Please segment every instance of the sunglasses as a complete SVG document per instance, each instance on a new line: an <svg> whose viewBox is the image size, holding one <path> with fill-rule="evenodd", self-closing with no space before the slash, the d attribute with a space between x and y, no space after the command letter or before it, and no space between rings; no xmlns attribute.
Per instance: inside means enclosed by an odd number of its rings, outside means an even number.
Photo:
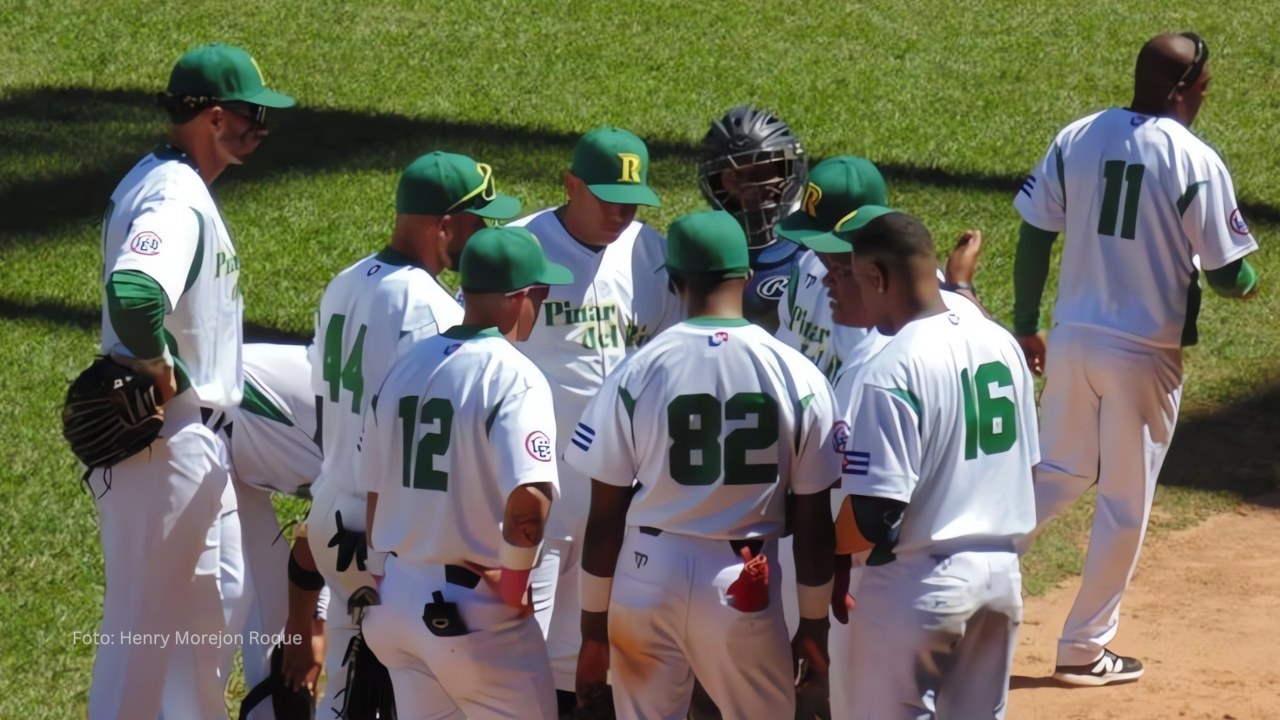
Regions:
<svg viewBox="0 0 1280 720"><path fill-rule="evenodd" d="M530 293L530 294L541 291L549 291L549 285L531 285L521 289L505 293L505 297L513 297L525 293Z"/></svg>
<svg viewBox="0 0 1280 720"><path fill-rule="evenodd" d="M1195 44L1195 50L1192 63L1187 66L1182 75L1172 88L1165 100L1172 100L1177 91L1195 82L1201 73L1208 58L1208 47L1197 33L1182 33L1182 37L1192 40Z"/></svg>
<svg viewBox="0 0 1280 720"><path fill-rule="evenodd" d="M266 113L267 109L265 106L245 103L226 103L220 106L227 111L245 118L258 127L266 127Z"/></svg>
<svg viewBox="0 0 1280 720"><path fill-rule="evenodd" d="M474 207L481 207L496 197L496 188L492 176L492 170L489 165L482 163L476 163L477 169L482 175L480 184L446 209L442 214L450 214L456 210Z"/></svg>

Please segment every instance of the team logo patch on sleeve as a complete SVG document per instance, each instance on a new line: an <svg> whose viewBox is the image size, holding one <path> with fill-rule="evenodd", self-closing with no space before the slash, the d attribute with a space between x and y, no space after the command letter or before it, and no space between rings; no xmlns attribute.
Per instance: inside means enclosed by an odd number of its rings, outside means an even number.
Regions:
<svg viewBox="0 0 1280 720"><path fill-rule="evenodd" d="M584 451L588 451L593 443L596 433L593 429L583 423L579 422L574 432L571 442L580 449Z"/></svg>
<svg viewBox="0 0 1280 720"><path fill-rule="evenodd" d="M870 456L869 452L853 451L843 452L842 471L842 475L847 475L864 476L868 474L870 467Z"/></svg>
<svg viewBox="0 0 1280 720"><path fill-rule="evenodd" d="M1239 209L1235 208L1232 212L1229 218L1229 226L1232 232L1241 235L1248 235L1250 231Z"/></svg>
<svg viewBox="0 0 1280 720"><path fill-rule="evenodd" d="M550 462L553 456L552 445L547 435L541 431L534 431L528 435L525 441L526 452L536 460L543 462Z"/></svg>
<svg viewBox="0 0 1280 720"><path fill-rule="evenodd" d="M840 420L835 423L833 434L833 444L835 452L843 454L847 451L851 434L849 425L844 420Z"/></svg>
<svg viewBox="0 0 1280 720"><path fill-rule="evenodd" d="M130 242L130 251L137 254L149 256L153 256L159 253L162 242L161 238L153 232L149 231L144 231L134 235Z"/></svg>

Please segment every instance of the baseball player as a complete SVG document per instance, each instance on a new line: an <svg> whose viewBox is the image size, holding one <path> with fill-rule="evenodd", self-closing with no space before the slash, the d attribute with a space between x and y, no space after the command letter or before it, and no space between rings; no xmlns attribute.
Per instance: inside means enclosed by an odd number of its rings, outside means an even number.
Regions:
<svg viewBox="0 0 1280 720"><path fill-rule="evenodd" d="M873 719L934 717L1003 718L1017 629L1021 616L1021 576L1014 544L1035 526L1031 468L1038 460L1033 383L1012 335L975 312L964 316L948 309L937 286L934 246L928 231L913 217L884 207L866 206L846 226L853 235L853 275L877 329L891 340L862 368L859 395L837 427L837 449L842 462L842 493L851 495L852 511L860 534L874 545L857 590L857 606L850 619L851 681L854 717Z"/></svg>
<svg viewBox="0 0 1280 720"><path fill-rule="evenodd" d="M669 289L662 236L651 227L634 219L638 205L658 206L661 202L648 184L649 156L645 142L627 130L602 126L584 134L575 147L571 168L564 177L568 203L512 222L536 235L550 260L571 268L575 279L571 285L551 287L529 339L517 346L545 372L555 400L557 424L557 456L561 456L588 401L601 390L605 378L638 346L683 315L678 299ZM549 519L547 549L533 578L535 610L544 627L562 709L572 712L575 665L580 643L577 581L581 535L589 505L590 481L562 463L559 468L562 496Z"/></svg>
<svg viewBox="0 0 1280 720"><path fill-rule="evenodd" d="M362 587L374 587L369 569L377 570L382 556L365 557L365 493L358 488L354 474L363 414L397 356L414 342L437 334L461 321L463 311L435 277L450 266L458 248L489 219L507 219L520 212L519 200L496 192L491 167L462 155L435 151L415 159L403 172L397 188L395 226L388 246L348 267L330 282L322 297L311 354L312 386L320 408L323 466L312 488L313 501L306 525L307 546L330 591L336 612L330 614L327 624L326 697L339 710L343 673L338 669L356 626L346 617L349 598Z"/></svg>
<svg viewBox="0 0 1280 720"><path fill-rule="evenodd" d="M258 66L244 49L218 44L194 48L179 59L159 100L171 119L168 143L140 160L113 191L103 221L104 283L102 352L154 379L164 406L164 428L148 450L87 477L97 503L107 583L101 632L114 641L97 645L89 704L89 718L157 717L165 695L166 715L207 717L226 716L216 644L175 643L175 632L218 633L225 628L218 586L217 520L229 474L225 438L204 425L203 415L218 417L241 400L241 302L238 255L209 186L229 165L244 162L266 136L265 109L291 107L295 100L265 88Z"/></svg>
<svg viewBox="0 0 1280 720"><path fill-rule="evenodd" d="M545 521L558 489L552 392L540 369L510 343L532 331L548 286L567 285L575 279L568 268L548 261L534 235L521 228L491 228L475 233L461 254L460 273L466 308L462 323L414 346L391 370L366 418L359 456L359 479L368 496L372 549L389 553L381 583L381 604L367 614L362 627L369 646L389 670L401 719L458 717L556 720L557 704L545 643L528 597L529 577L543 540Z"/></svg>
<svg viewBox="0 0 1280 720"><path fill-rule="evenodd" d="M609 674L619 718L682 718L689 708L695 674L725 717L791 718L795 708L795 676L788 657L776 547L784 526L788 492L794 496L794 550L802 619L792 647L820 673L825 667L834 542L828 490L840 473L831 442L834 417L829 384L809 361L742 317L743 291L750 274L745 232L730 214L718 210L683 216L669 228L667 264L691 318L668 330L624 363L592 401L575 429L564 459L593 480L581 581L583 643L577 673L579 699L589 698Z"/></svg>
<svg viewBox="0 0 1280 720"><path fill-rule="evenodd" d="M317 438L316 400L310 384L311 370L305 346L249 343L243 349L244 395L240 405L228 414L232 475L238 503L237 515L241 531L245 606L229 614L246 617L245 626L230 624L227 632L244 634L243 648L245 684L251 690L270 676L274 642L264 642L264 638L278 638L283 631L288 640L282 649L286 657L301 655L318 676L324 653L323 612L313 609L309 615L298 613L303 622L287 631L288 593L286 569L290 563L290 548L283 535L270 499L273 492L308 498L310 486L319 473L322 459ZM270 702L262 702L249 717L255 720L271 719Z"/></svg>
<svg viewBox="0 0 1280 720"><path fill-rule="evenodd" d="M699 185L704 197L713 208L728 211L743 227L748 239L749 255L753 272L744 297L744 312L747 319L775 333L779 324L778 302L787 294L788 281L797 257L804 250L791 243L778 241L774 225L785 214L794 210L806 185L808 157L799 139L786 122L769 112L745 105L733 108L712 124L703 140L704 157L699 167Z"/></svg>
<svg viewBox="0 0 1280 720"><path fill-rule="evenodd" d="M1211 80L1208 46L1198 35L1190 33L1152 37L1137 56L1133 102L1126 108L1111 108L1075 121L1060 132L1013 202L1023 220L1015 263L1015 329L1033 371L1048 376L1041 400L1044 460L1036 471L1037 516L1043 525L1096 482L1098 490L1090 542L1079 593L1059 641L1055 677L1069 684L1093 686L1135 680L1144 672L1140 661L1107 649L1117 632L1120 601L1138 560L1159 472L1173 434L1182 392L1182 348L1197 342L1196 318L1200 304L1199 267L1219 296L1250 299L1256 290L1256 273L1244 258L1258 248L1238 208L1231 176L1217 153L1190 132ZM1059 233L1066 233L1049 350L1039 331L1040 301L1049 266L1051 245Z"/></svg>

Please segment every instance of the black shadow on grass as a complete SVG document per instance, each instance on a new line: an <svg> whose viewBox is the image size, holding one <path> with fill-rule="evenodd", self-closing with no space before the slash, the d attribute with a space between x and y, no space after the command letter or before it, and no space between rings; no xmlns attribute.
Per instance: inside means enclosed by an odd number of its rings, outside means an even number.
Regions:
<svg viewBox="0 0 1280 720"><path fill-rule="evenodd" d="M111 190L138 156L162 140L164 121L150 94L137 90L102 90L74 87L24 89L0 98L0 165L21 166L23 175L0 177L0 249L22 242L42 242L62 228L78 224L96 226ZM273 132L247 166L231 169L220 183L259 182L288 174L370 169L397 170L418 154L434 148L446 148L484 158L494 164L501 179L542 178L566 168L577 133L507 126L499 123L467 123L385 114L301 107L269 114ZM878 166L889 181L1014 195L1024 176L959 171L884 162ZM700 152L696 142L658 139L648 141L655 161L682 163L690 169L685 179L655 174L660 187L694 181L693 166ZM1280 206L1256 203L1243 205L1251 220L1280 223ZM700 130L706 119L690 118L691 124Z"/></svg>
<svg viewBox="0 0 1280 720"><path fill-rule="evenodd" d="M11 321L25 320L83 330L97 331L100 327L101 315L100 309L80 307L50 302L29 302L0 298L0 320ZM247 321L244 326L244 342L253 342L287 344L307 344L312 339L308 336L252 323Z"/></svg>

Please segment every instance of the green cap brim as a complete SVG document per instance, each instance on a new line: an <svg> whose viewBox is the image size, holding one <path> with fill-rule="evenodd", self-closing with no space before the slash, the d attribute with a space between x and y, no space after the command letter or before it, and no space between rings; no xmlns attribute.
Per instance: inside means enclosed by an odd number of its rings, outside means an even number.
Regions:
<svg viewBox="0 0 1280 720"><path fill-rule="evenodd" d="M575 279L571 270L566 266L548 261L544 271L538 278L538 283L549 285L572 285Z"/></svg>
<svg viewBox="0 0 1280 720"><path fill-rule="evenodd" d="M646 185L628 184L594 184L587 187L600 200L611 203L620 204L642 205L652 207L661 207L661 201L652 189Z"/></svg>
<svg viewBox="0 0 1280 720"><path fill-rule="evenodd" d="M849 237L877 218L897 211L889 207L874 205L867 205L860 208L851 216L846 219L835 228L836 233Z"/></svg>
<svg viewBox="0 0 1280 720"><path fill-rule="evenodd" d="M522 209L522 203L515 197L499 193L482 207L466 209L464 212L476 215L485 218L499 220L506 220L516 217Z"/></svg>
<svg viewBox="0 0 1280 720"><path fill-rule="evenodd" d="M792 213L783 218L775 227L775 233L784 239L803 244L804 239L812 236L819 235L825 232L816 226L813 219L805 211L801 210Z"/></svg>
<svg viewBox="0 0 1280 720"><path fill-rule="evenodd" d="M849 235L830 232L819 232L807 236L797 241L805 247L817 252L833 254L840 253L847 253L852 251L853 245Z"/></svg>
<svg viewBox="0 0 1280 720"><path fill-rule="evenodd" d="M282 109L292 107L296 105L295 99L290 96L264 88L259 91L250 95L237 99L241 101L271 108Z"/></svg>

